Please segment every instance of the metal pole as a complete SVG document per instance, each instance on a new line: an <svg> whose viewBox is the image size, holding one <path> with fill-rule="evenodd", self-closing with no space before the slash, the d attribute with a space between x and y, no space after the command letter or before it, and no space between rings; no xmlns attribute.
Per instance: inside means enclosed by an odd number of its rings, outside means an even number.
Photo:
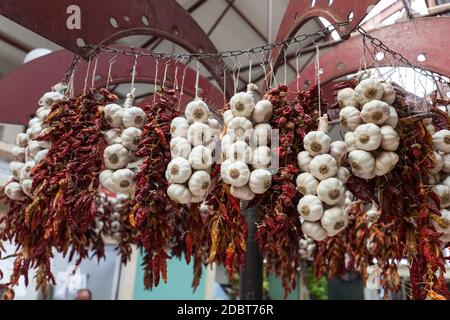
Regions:
<svg viewBox="0 0 450 320"><path fill-rule="evenodd" d="M240 283L240 300L261 300L263 295L263 262L258 245L254 238L257 228L256 224L258 211L257 208L251 208L245 210L245 217L248 228L247 248L246 257L246 268L241 272Z"/></svg>

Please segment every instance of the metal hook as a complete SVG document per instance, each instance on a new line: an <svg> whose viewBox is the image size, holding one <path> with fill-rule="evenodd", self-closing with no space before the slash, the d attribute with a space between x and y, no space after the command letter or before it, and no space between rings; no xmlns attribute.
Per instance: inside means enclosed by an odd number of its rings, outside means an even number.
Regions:
<svg viewBox="0 0 450 320"><path fill-rule="evenodd" d="M157 101L156 100L157 86L158 73L159 69L158 71L159 60L157 58L155 61L155 72L154 85L153 102Z"/></svg>
<svg viewBox="0 0 450 320"><path fill-rule="evenodd" d="M109 66L107 78L106 89L108 89L110 81L111 80L112 80L111 76L112 66L116 61L117 55L114 55L109 61Z"/></svg>

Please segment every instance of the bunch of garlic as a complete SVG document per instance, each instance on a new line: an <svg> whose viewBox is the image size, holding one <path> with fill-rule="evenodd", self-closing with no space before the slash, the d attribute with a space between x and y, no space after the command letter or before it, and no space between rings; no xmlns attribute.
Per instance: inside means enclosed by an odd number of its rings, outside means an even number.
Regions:
<svg viewBox="0 0 450 320"><path fill-rule="evenodd" d="M215 150L217 140L220 134L220 124L217 120L210 117L210 112L206 103L201 99L196 99L187 104L185 111L185 117L180 116L173 119L170 128L171 134L170 149L172 159L168 165L165 173L169 186L166 192L173 201L183 204L203 202L211 185L211 178L210 174L213 161L213 153Z"/></svg>
<svg viewBox="0 0 450 320"><path fill-rule="evenodd" d="M349 153L348 158L351 169L354 175L364 179L371 179L376 176L382 176L390 172L396 165L399 159L396 151L399 145L400 138L395 130L398 120L396 109L390 105L395 102L395 91L391 85L387 83L383 83L371 78L366 78L359 83L354 90L350 88L346 88L339 91L337 97L338 102L341 108L340 113L340 123L342 127L347 133L345 135L345 141Z"/></svg>
<svg viewBox="0 0 450 320"><path fill-rule="evenodd" d="M224 122L226 126L226 134L222 136L221 143L221 149L223 161L221 167L221 174L223 181L231 186L230 191L233 196L241 200L246 201L252 200L256 194L262 194L270 188L272 180L272 174L268 169L272 159L272 151L270 147L270 143L272 128L268 122L272 115L273 107L271 102L267 100L259 100L255 105L255 98L258 100L257 89L254 84L247 85L247 92L240 92L235 94L230 100L230 109L224 112Z"/></svg>
<svg viewBox="0 0 450 320"><path fill-rule="evenodd" d="M318 131L311 131L304 138L303 142L305 151L298 152L298 163L302 173L298 175L296 180L297 190L304 196L298 201L297 209L302 221L302 230L305 235L314 240L319 241L323 240L328 236L334 236L344 229L348 223L348 213L344 210L345 200L345 190L344 186L350 174L348 170L341 165L347 156L347 151L346 144L341 141L331 142L331 138L327 133L328 122L326 114L319 119L319 127Z"/></svg>
<svg viewBox="0 0 450 320"><path fill-rule="evenodd" d="M66 98L63 93L65 87L59 86L53 90L59 90L45 93L38 102L39 106L34 117L29 120L28 127L25 133L19 133L16 137L15 146L13 149L13 154L15 161L10 162L10 169L12 174L11 181L5 187L5 192L8 197L13 200L24 200L27 196L33 200L35 196L31 193L32 181L30 174L35 165L44 161L48 153L50 147L50 143L46 141L35 141L34 139L40 135L47 125L44 123L50 113L53 103L61 101Z"/></svg>
<svg viewBox="0 0 450 320"><path fill-rule="evenodd" d="M109 104L104 107L103 111L105 119L113 128L103 133L105 141L108 145L104 150L104 162L106 169L101 172L99 179L102 186L113 193L120 193L133 194L134 190L134 185L133 178L141 160L135 157L135 153L139 145L142 138L142 129L145 123L146 115L144 111L140 108L132 105L134 98L134 90L128 94L123 106L116 104Z"/></svg>
<svg viewBox="0 0 450 320"><path fill-rule="evenodd" d="M307 239L300 239L299 241L299 245L300 249L299 250L301 258L306 260L311 261L313 260L313 256L316 246L315 241L309 238L305 238Z"/></svg>

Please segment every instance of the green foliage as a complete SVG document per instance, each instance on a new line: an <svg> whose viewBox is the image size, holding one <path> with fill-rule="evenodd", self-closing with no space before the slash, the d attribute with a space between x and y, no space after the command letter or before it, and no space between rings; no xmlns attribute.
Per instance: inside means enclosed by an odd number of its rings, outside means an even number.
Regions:
<svg viewBox="0 0 450 320"><path fill-rule="evenodd" d="M327 289L328 282L326 278L327 277L322 277L319 279L316 278L313 273L312 267L308 267L306 277L307 287L310 293L311 298L317 300L328 300Z"/></svg>

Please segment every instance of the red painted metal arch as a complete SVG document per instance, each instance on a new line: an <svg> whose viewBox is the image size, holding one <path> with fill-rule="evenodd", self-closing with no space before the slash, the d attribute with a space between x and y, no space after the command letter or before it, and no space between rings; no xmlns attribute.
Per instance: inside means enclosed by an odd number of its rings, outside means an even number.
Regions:
<svg viewBox="0 0 450 320"><path fill-rule="evenodd" d="M450 55L446 54L450 47L450 45L446 36L450 30L450 17L430 17L405 21L369 32L369 34L381 40L391 49L400 53L412 63L427 70L446 76L450 76ZM346 41L342 42L320 57L320 65L322 69L321 82L326 83L342 76L358 71L361 66L361 58L363 55L363 39L361 35L357 35ZM315 73L315 67L312 62L299 74L300 80L300 88L305 89L309 89L314 85ZM390 60L389 54L385 54L385 59L376 62L378 66L392 66ZM366 60L368 64L374 65L372 56L366 50ZM424 53L426 60L422 62L417 61L417 56ZM296 86L296 79L289 84L290 90L295 90Z"/></svg>
<svg viewBox="0 0 450 320"><path fill-rule="evenodd" d="M309 20L315 17L323 17L331 23L346 21L349 17L349 13L353 13L353 17L349 24L336 30L342 38L350 34L354 29L365 17L370 6L377 4L380 0L366 0L350 1L336 0L332 1L326 0L290 0L280 25L276 39L276 43L294 36L299 29ZM280 63L282 48L275 47L272 52L272 56L276 66ZM314 1L314 6L311 5Z"/></svg>
<svg viewBox="0 0 450 320"><path fill-rule="evenodd" d="M27 63L0 79L0 122L19 124L27 124L29 115L37 109L37 102L44 93L49 91L52 86L61 81L73 58L73 54L65 49L47 55ZM181 87L184 70L186 70L184 80L183 92L185 96L183 100L185 103L186 97L195 98L195 87L196 71L180 63L175 64L172 60L167 66L165 86L171 88L176 84ZM166 64L164 60L158 59L158 73L156 73L156 59L145 55L137 60L135 83L148 83L152 90L156 78L159 83L163 83ZM112 67L110 85L130 82L132 67L135 61L135 57L124 55L117 55L116 60ZM224 99L223 93L206 78L200 76L199 83L199 95L210 105L213 112L217 113L217 110L222 108ZM115 56L111 53L103 53L98 58L94 87L102 87L106 85L110 59ZM77 94L83 91L88 65L87 61L80 61L74 76L74 88ZM89 87L92 80L92 73L95 61L91 61L88 82Z"/></svg>
<svg viewBox="0 0 450 320"><path fill-rule="evenodd" d="M86 56L89 52L81 49L78 42L82 41L86 44L101 44L108 45L117 39L132 35L153 35L165 38L181 46L189 52L216 52L217 50L212 42L200 26L181 5L174 0L136 0L132 1L114 0L48 0L44 1L28 0L16 0L12 1L0 1L0 14L18 23L52 41L73 52ZM220 86L223 82L224 65L222 59L212 58L201 61ZM81 28L69 30L67 26L67 20L71 14L66 12L72 4L80 8ZM232 77L227 73L227 88L232 88ZM101 15L97 14L101 9Z"/></svg>

